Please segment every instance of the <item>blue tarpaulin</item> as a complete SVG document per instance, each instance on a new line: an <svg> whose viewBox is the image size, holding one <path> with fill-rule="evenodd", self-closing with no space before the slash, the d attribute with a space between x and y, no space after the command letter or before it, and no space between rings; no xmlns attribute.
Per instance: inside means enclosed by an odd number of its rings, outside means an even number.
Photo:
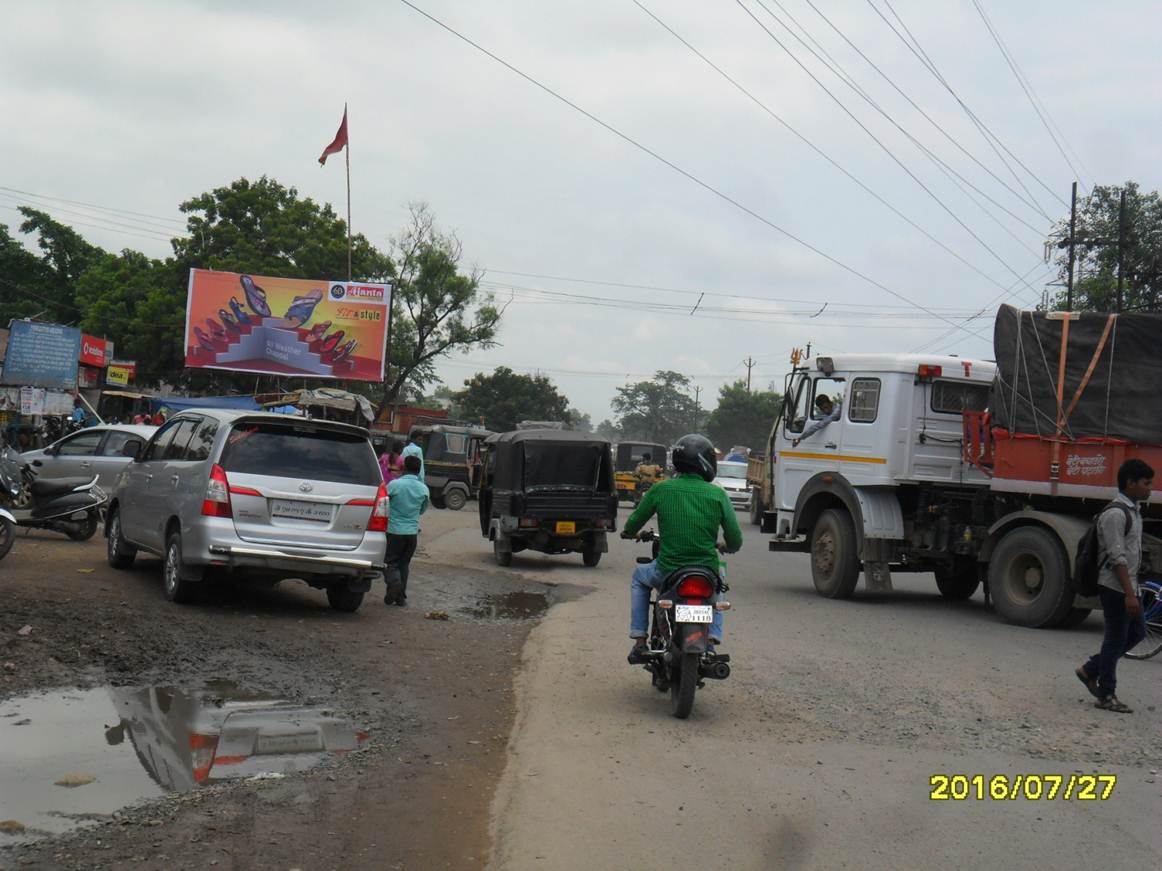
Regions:
<svg viewBox="0 0 1162 871"><path fill-rule="evenodd" d="M171 414L189 409L202 408L211 408L245 410L260 410L260 406L252 396L219 396L197 397L173 396L169 397L150 397L150 413L156 413L164 408Z"/></svg>

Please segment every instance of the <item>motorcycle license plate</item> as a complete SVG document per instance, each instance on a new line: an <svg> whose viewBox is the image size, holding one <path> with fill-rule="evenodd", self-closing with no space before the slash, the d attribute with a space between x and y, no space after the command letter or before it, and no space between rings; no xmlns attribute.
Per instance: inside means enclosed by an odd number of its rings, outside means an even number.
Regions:
<svg viewBox="0 0 1162 871"><path fill-rule="evenodd" d="M571 521L558 521L555 525L555 532L559 535L572 535L576 533L576 523Z"/></svg>
<svg viewBox="0 0 1162 871"><path fill-rule="evenodd" d="M713 616L713 607L708 605L703 606L697 605L685 605L679 604L675 606L675 622L680 623L711 623Z"/></svg>

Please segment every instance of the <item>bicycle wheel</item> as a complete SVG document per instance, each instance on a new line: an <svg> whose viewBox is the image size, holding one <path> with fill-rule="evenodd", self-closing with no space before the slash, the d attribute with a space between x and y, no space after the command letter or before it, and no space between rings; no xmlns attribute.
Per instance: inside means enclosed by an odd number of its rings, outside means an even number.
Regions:
<svg viewBox="0 0 1162 871"><path fill-rule="evenodd" d="M1139 592L1146 621L1146 634L1144 638L1133 650L1126 653L1126 658L1137 660L1145 660L1153 657L1162 651L1162 603L1154 589L1144 588Z"/></svg>

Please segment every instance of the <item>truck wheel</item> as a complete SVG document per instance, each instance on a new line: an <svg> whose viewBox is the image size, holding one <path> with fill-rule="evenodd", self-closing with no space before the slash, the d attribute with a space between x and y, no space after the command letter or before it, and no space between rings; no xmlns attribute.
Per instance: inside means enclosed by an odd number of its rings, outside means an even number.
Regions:
<svg viewBox="0 0 1162 871"><path fill-rule="evenodd" d="M749 512L751 524L757 526L761 525L763 510L762 503L757 490L752 489L750 496L750 505Z"/></svg>
<svg viewBox="0 0 1162 871"><path fill-rule="evenodd" d="M502 567L507 567L511 565L513 556L512 550L502 550L500 541L496 539L493 543L494 547L494 556L498 565Z"/></svg>
<svg viewBox="0 0 1162 871"><path fill-rule="evenodd" d="M844 599L851 597L857 584L861 567L856 548L855 529L850 515L846 510L828 509L821 514L813 530L811 540L811 562L813 581L818 593L824 597Z"/></svg>
<svg viewBox="0 0 1162 871"><path fill-rule="evenodd" d="M1057 626L1065 620L1071 611L1074 593L1069 576L1069 566L1066 554L1056 536L1041 527L1025 526L1013 530L1004 536L993 552L989 565L989 587L997 611L1008 623L1037 628Z"/></svg>
<svg viewBox="0 0 1162 871"><path fill-rule="evenodd" d="M935 575L937 586L943 598L952 601L968 600L976 591L980 583L979 575L976 562L959 561L950 566L937 569Z"/></svg>
<svg viewBox="0 0 1162 871"><path fill-rule="evenodd" d="M446 492L444 496L444 502L447 509L457 511L462 510L467 501L467 496L461 489L453 489Z"/></svg>

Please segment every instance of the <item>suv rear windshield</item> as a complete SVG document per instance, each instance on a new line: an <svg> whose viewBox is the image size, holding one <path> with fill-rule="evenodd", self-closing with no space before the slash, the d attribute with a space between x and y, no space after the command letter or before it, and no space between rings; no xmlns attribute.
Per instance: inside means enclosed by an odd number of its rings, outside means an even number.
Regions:
<svg viewBox="0 0 1162 871"><path fill-rule="evenodd" d="M241 422L233 427L226 440L220 463L225 471L260 475L373 486L382 481L381 472L367 440L356 435L314 428L308 425L292 425Z"/></svg>

